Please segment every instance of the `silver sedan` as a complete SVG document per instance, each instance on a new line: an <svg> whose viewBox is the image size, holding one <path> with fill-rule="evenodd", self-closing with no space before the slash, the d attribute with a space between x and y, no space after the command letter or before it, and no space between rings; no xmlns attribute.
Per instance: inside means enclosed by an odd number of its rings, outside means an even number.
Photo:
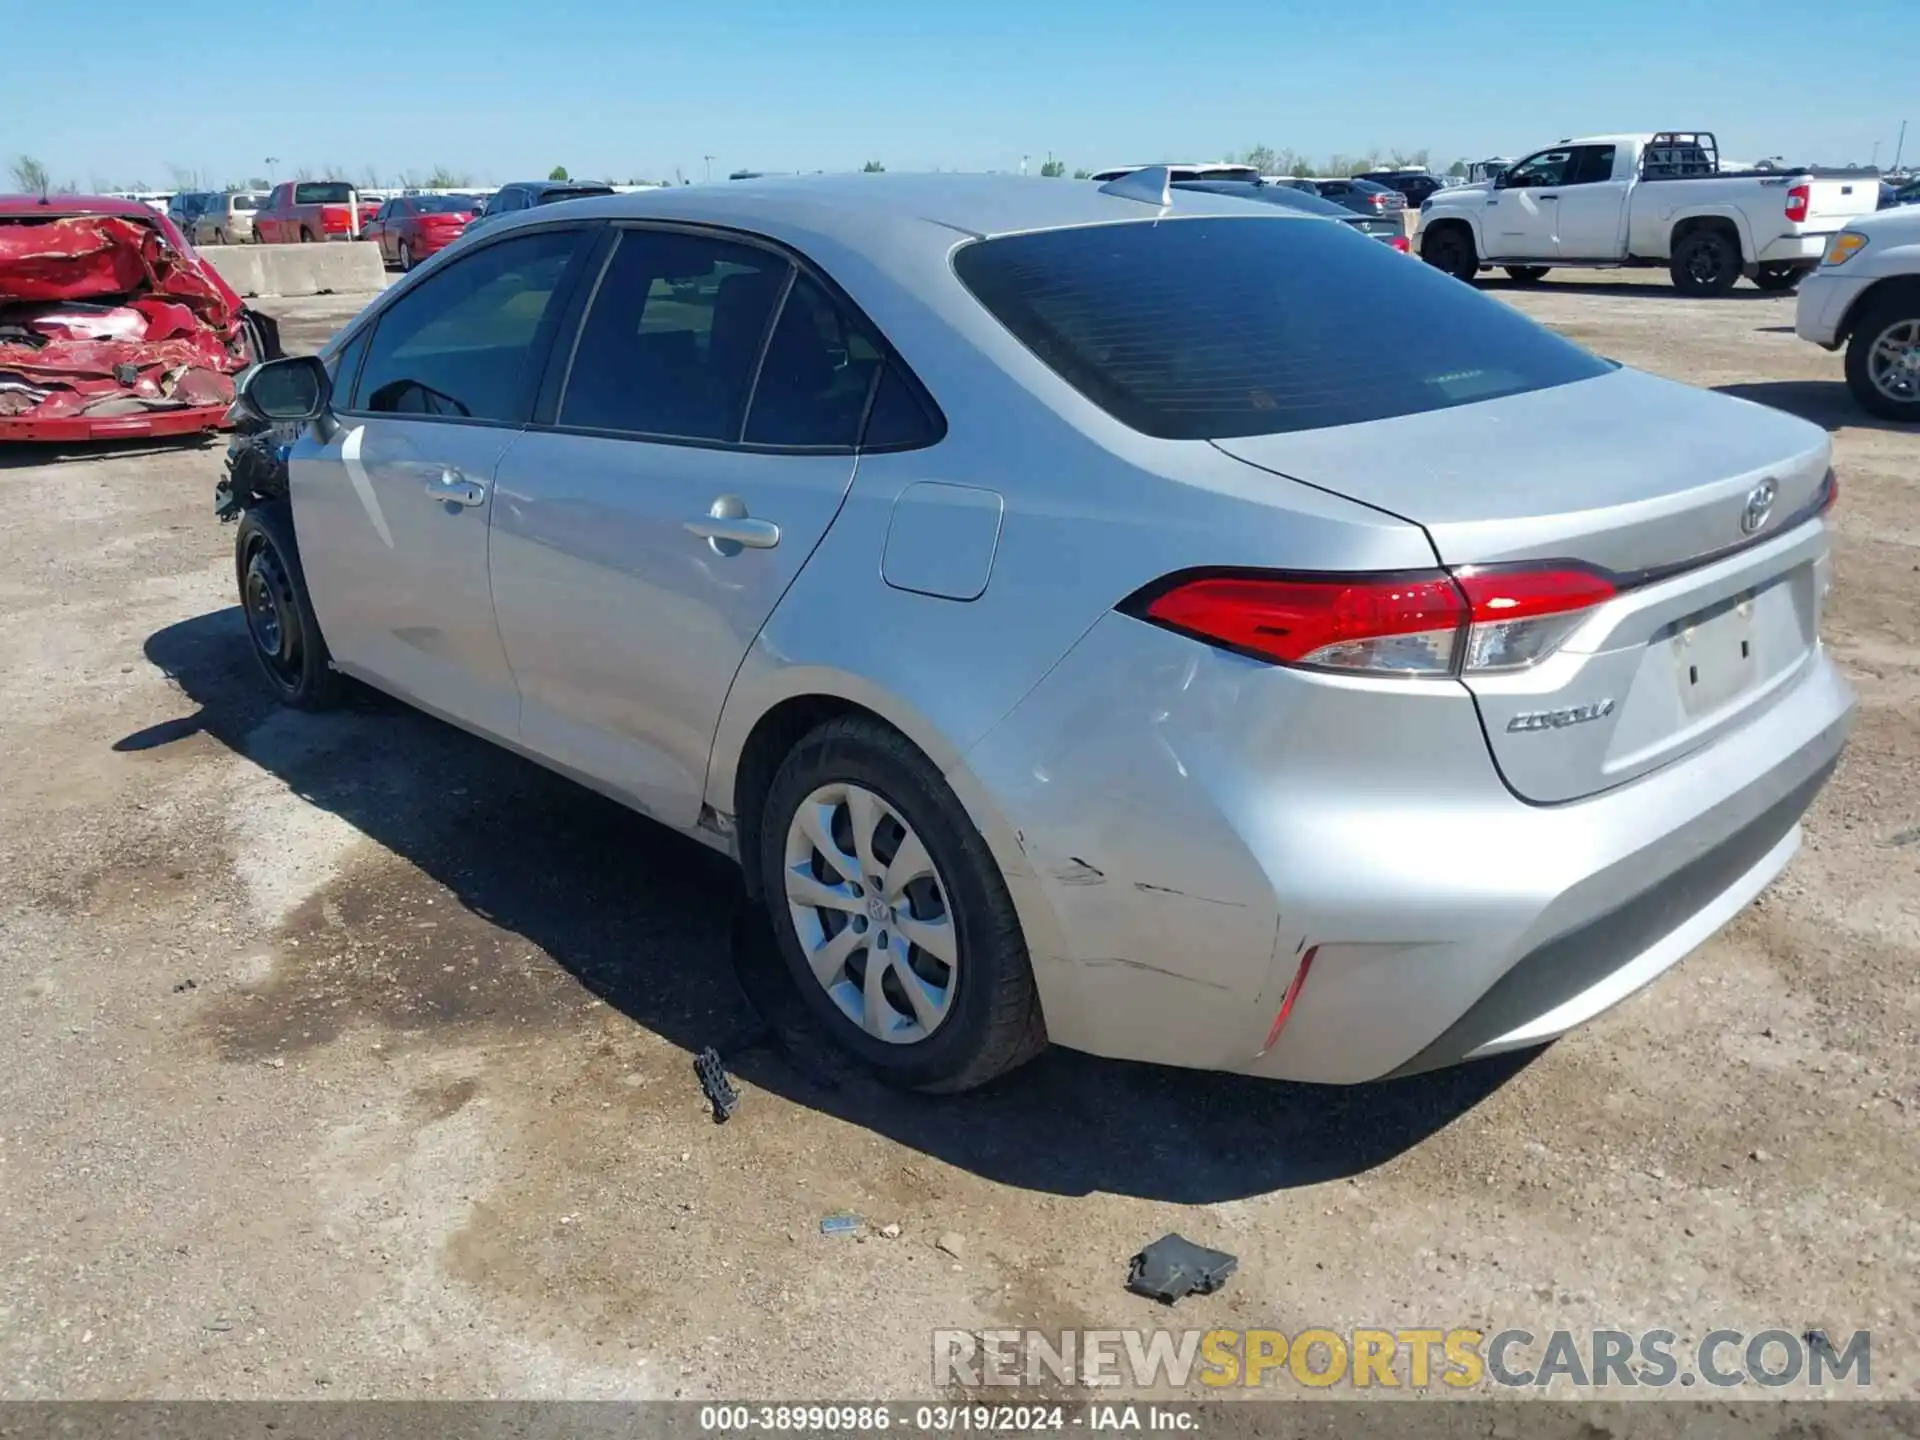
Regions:
<svg viewBox="0 0 1920 1440"><path fill-rule="evenodd" d="M265 677L291 706L323 706L351 676L509 747L737 858L808 1001L844 1044L896 1082L933 1090L975 1086L1055 1043L1112 1056L1302 1080L1359 1082L1547 1041L1650 983L1754 899L1796 851L1799 817L1838 760L1854 702L1819 641L1835 486L1825 432L1781 413L1621 368L1335 222L1181 189L1156 170L1102 185L1002 178L858 176L693 187L570 202L503 219L389 290L322 352L251 371L242 404L301 429L282 480L263 469L235 495L239 590Z"/></svg>

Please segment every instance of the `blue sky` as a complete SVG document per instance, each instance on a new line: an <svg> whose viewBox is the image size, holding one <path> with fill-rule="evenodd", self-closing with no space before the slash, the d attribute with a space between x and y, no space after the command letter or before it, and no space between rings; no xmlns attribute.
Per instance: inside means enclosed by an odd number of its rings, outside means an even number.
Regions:
<svg viewBox="0 0 1920 1440"><path fill-rule="evenodd" d="M6 25L9 52L37 63L10 66L0 121L0 162L32 153L62 182L167 185L172 164L206 172L212 181L304 166L395 175L443 164L495 184L567 165L574 174L626 179L735 169L847 169L877 157L891 170L1036 168L1050 150L1073 168L1160 158L1209 158L1258 143L1315 154L1429 146L1436 161L1515 153L1579 132L1703 126L1716 130L1729 156L1831 162L1890 160L1903 106L1920 122L1920 8L1911 0L1858 0L1836 19L1784 1L1615 0L1599 9L1499 0L1453 6L1418 0L1288 7L1243 0L740 0L730 3L596 0L324 0L305 6L199 0L194 5L115 5L85 13L52 3L16 6ZM79 27L98 28L97 45L76 55ZM1920 158L1918 122L1907 155Z"/></svg>

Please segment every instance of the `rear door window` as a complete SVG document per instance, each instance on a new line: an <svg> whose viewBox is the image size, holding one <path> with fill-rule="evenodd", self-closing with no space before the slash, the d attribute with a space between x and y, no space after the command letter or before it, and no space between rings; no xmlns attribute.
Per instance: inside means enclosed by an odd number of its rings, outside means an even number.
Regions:
<svg viewBox="0 0 1920 1440"><path fill-rule="evenodd" d="M685 232L626 230L603 273L578 337L557 419L559 425L667 438L732 442L738 441L755 370L793 266L784 257L760 248Z"/></svg>
<svg viewBox="0 0 1920 1440"><path fill-rule="evenodd" d="M400 296L379 318L356 386L355 407L361 411L509 423L523 422L530 406L531 370L548 344L558 290L583 232L574 228L535 231L474 250Z"/></svg>
<svg viewBox="0 0 1920 1440"><path fill-rule="evenodd" d="M1351 424L1472 403L1597 377L1612 367L1505 305L1346 227L1284 217L1197 217L1059 229L972 242L955 252L955 272L980 303L1065 381L1119 421L1143 433L1170 439L1219 439Z"/></svg>
<svg viewBox="0 0 1920 1440"><path fill-rule="evenodd" d="M1577 146L1574 160L1565 184L1589 184L1607 181L1612 178L1616 156L1616 146Z"/></svg>
<svg viewBox="0 0 1920 1440"><path fill-rule="evenodd" d="M882 361L881 347L871 332L808 276L796 276L762 358L744 434L747 443L808 448L852 448L857 444L870 392Z"/></svg>

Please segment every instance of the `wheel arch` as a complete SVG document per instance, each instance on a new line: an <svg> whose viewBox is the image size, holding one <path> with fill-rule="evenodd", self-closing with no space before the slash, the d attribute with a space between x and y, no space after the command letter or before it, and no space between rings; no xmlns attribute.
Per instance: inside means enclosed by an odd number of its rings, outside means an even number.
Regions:
<svg viewBox="0 0 1920 1440"><path fill-rule="evenodd" d="M1920 273L1884 277L1871 284L1853 299L1835 332L1836 341L1843 344L1851 339L1854 330L1861 319L1879 305L1889 300L1910 300L1920 305Z"/></svg>
<svg viewBox="0 0 1920 1440"><path fill-rule="evenodd" d="M1743 266L1756 263L1757 249L1752 238L1747 217L1742 211L1729 207L1716 207L1710 209L1687 212L1673 221L1669 231L1667 255L1669 259L1687 236L1702 230L1716 231L1732 236Z"/></svg>

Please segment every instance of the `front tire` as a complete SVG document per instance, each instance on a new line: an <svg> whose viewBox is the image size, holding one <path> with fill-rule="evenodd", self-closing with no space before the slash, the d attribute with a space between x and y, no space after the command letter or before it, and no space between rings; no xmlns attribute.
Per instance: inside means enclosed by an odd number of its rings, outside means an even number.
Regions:
<svg viewBox="0 0 1920 1440"><path fill-rule="evenodd" d="M290 507L281 500L247 508L237 527L235 557L241 602L254 656L279 702L293 709L324 710L338 703L344 691L343 677L335 671L310 600L294 538Z"/></svg>
<svg viewBox="0 0 1920 1440"><path fill-rule="evenodd" d="M315 243L315 238L310 230L303 227L299 233L299 243L305 244L310 243Z"/></svg>
<svg viewBox="0 0 1920 1440"><path fill-rule="evenodd" d="M1478 260L1470 234L1462 225L1455 223L1429 230L1422 240L1421 257L1426 263L1464 282L1472 283L1478 271Z"/></svg>
<svg viewBox="0 0 1920 1440"><path fill-rule="evenodd" d="M1506 266L1505 273L1516 283L1528 285L1539 283L1549 272L1549 267L1519 266Z"/></svg>
<svg viewBox="0 0 1920 1440"><path fill-rule="evenodd" d="M989 848L938 771L906 738L870 717L842 717L818 726L795 746L774 776L758 829L761 888L786 963L809 1008L841 1044L892 1083L933 1093L972 1089L1034 1057L1045 1045L1044 1023L1017 914Z"/></svg>
<svg viewBox="0 0 1920 1440"><path fill-rule="evenodd" d="M398 248L398 260L399 266L403 273L410 272L414 267L415 262L412 250L409 242L402 240Z"/></svg>
<svg viewBox="0 0 1920 1440"><path fill-rule="evenodd" d="M1881 301L1855 324L1845 358L1845 373L1850 390L1862 408L1883 419L1920 424L1920 292Z"/></svg>
<svg viewBox="0 0 1920 1440"><path fill-rule="evenodd" d="M1683 294L1705 297L1723 296L1733 289L1741 276L1741 259L1737 241L1720 229L1695 229L1683 236L1675 245L1670 260L1670 274L1674 287Z"/></svg>
<svg viewBox="0 0 1920 1440"><path fill-rule="evenodd" d="M1805 272L1800 268L1783 264L1761 265L1752 278L1757 288L1770 293L1783 293L1793 290Z"/></svg>

